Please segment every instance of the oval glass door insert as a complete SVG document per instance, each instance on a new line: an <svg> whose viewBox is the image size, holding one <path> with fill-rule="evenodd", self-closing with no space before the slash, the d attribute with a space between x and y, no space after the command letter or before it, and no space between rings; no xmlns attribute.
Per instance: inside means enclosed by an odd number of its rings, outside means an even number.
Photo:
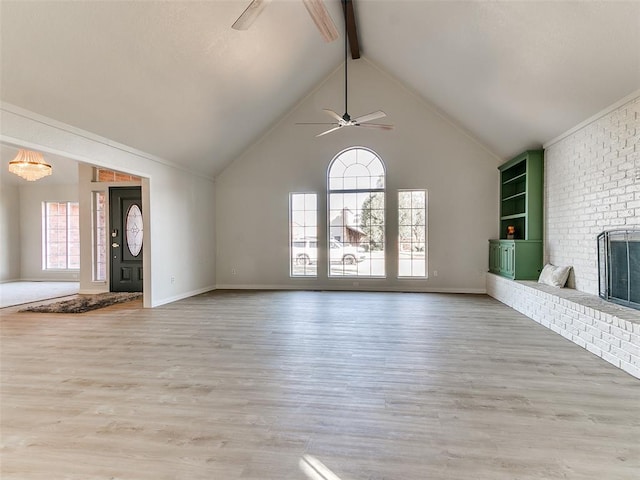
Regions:
<svg viewBox="0 0 640 480"><path fill-rule="evenodd" d="M133 204L129 209L126 216L126 238L127 246L132 256L136 257L139 255L142 248L143 236L143 225L142 214L138 205Z"/></svg>

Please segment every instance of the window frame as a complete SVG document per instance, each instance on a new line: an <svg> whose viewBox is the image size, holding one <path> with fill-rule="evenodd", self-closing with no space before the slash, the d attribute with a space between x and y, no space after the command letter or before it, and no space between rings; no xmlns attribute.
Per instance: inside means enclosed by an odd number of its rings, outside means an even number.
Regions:
<svg viewBox="0 0 640 480"><path fill-rule="evenodd" d="M42 262L42 271L71 271L78 272L80 269L80 261L81 257L80 250L80 227L79 202L75 201L42 201L42 251L43 255ZM49 239L50 229L50 222L51 216L49 212L49 205L66 205L65 222L64 228L66 237L64 243L64 259L65 267L54 266L50 266L50 257L53 244ZM75 206L78 212L76 221L78 241L77 242L77 249L78 253L77 258L77 267L70 265L70 252L72 248L71 233L75 230L70 220L72 216L72 206ZM62 231L61 227L55 230ZM63 245L62 241L56 244ZM58 215L59 218L63 217Z"/></svg>
<svg viewBox="0 0 640 480"><path fill-rule="evenodd" d="M398 203L397 212L397 225L398 229L397 236L397 278L403 280L417 280L429 278L428 261L428 192L425 187L420 189L398 189L397 193L398 195L397 199ZM421 225L412 223L408 225L401 225L401 211L407 208L401 208L400 196L404 193L412 193L419 192L424 194L424 204L423 208L424 216L424 237L423 241L424 269L424 275L401 275L401 243L408 243L406 242L401 242L401 228L408 226L412 228ZM413 248L410 249L411 256L411 260L413 260L414 254ZM411 262L411 269L413 272L413 262ZM413 206L408 209L414 211ZM414 243L410 240L411 246Z"/></svg>
<svg viewBox="0 0 640 480"><path fill-rule="evenodd" d="M327 229L327 277L333 279L347 278L356 279L382 279L387 278L387 233L386 229L387 213L387 194L386 190L387 176L387 171L386 166L379 154L372 149L362 146L352 146L342 150L334 156L328 166L326 175L327 201L326 209L327 213L326 225ZM381 209L383 213L382 232L383 236L382 243L384 256L382 261L383 273L378 275L370 274L359 274L357 270L354 274L345 274L344 265L343 266L342 274L336 274L332 273L331 249L331 242L335 240L331 234L332 226L332 209L331 196L337 194L347 195L350 194L361 194L364 193L371 195L372 193L381 193L383 205ZM381 187L357 188L331 188L331 181L332 177L331 174L335 164L346 153L355 150L362 150L371 154L379 163L382 168L383 187ZM371 250L369 250L369 266L371 271ZM344 243L344 239L340 238L340 243Z"/></svg>
<svg viewBox="0 0 640 480"><path fill-rule="evenodd" d="M317 192L289 192L289 274L290 278L318 278L318 231L319 227L318 218L318 196ZM293 244L298 241L304 241L306 250L306 242L311 242L315 241L316 245L315 267L311 268L307 268L313 263L311 261L303 266L303 273L296 273L295 266L300 267L299 263L294 266L295 261L293 248L299 248ZM305 220L304 225L299 226L305 230L304 240L294 239L294 210L293 208L295 196L305 196L304 202L305 210L296 210L296 212L305 212L304 216ZM306 212L313 212L315 213L315 225L307 225L306 220ZM306 208L307 196L314 196L315 209L311 210ZM315 235L309 236L306 235L307 228L315 228ZM315 237L315 240L310 239Z"/></svg>
<svg viewBox="0 0 640 480"><path fill-rule="evenodd" d="M107 192L103 190L94 190L92 193L92 281L98 283L106 283L108 276L108 270L109 266L108 257L108 199ZM102 208L103 222L100 221L100 214L98 197L102 196ZM104 278L100 278L100 273L104 273ZM100 254L102 254L103 262L100 261Z"/></svg>

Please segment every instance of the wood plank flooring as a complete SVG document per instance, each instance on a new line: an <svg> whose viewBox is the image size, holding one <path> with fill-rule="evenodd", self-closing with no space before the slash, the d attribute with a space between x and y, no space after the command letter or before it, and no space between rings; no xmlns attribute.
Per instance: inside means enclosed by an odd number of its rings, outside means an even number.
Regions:
<svg viewBox="0 0 640 480"><path fill-rule="evenodd" d="M640 381L487 296L350 292L212 292L154 309L142 309L139 301L76 315L29 314L3 310L0 335L1 479L180 479L249 480L266 479L415 480L640 479ZM300 467L304 454L327 467L310 477Z"/></svg>

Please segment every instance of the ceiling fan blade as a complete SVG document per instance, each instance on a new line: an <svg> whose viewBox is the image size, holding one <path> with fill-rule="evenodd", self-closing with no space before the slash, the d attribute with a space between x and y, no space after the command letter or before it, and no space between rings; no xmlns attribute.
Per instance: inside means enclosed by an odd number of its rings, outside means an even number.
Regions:
<svg viewBox="0 0 640 480"><path fill-rule="evenodd" d="M233 29L240 30L247 30L256 19L262 11L272 0L252 0L251 2L245 10L235 22L232 26Z"/></svg>
<svg viewBox="0 0 640 480"><path fill-rule="evenodd" d="M328 125L341 126L337 123L333 122L296 122L295 125Z"/></svg>
<svg viewBox="0 0 640 480"><path fill-rule="evenodd" d="M329 109L323 109L324 113L325 112L334 118L339 122L343 122L345 120L340 115L333 111Z"/></svg>
<svg viewBox="0 0 640 480"><path fill-rule="evenodd" d="M395 126L394 125L386 124L377 124L365 123L363 124L357 124L354 126L361 127L365 127L381 129L386 130L391 130L395 128Z"/></svg>
<svg viewBox="0 0 640 480"><path fill-rule="evenodd" d="M337 39L339 35L337 28L325 6L323 0L302 0L316 26L320 32L325 42L331 42Z"/></svg>
<svg viewBox="0 0 640 480"><path fill-rule="evenodd" d="M353 123L362 123L381 118L385 117L387 115L382 111L377 111L369 114L358 117L352 120Z"/></svg>
<svg viewBox="0 0 640 480"><path fill-rule="evenodd" d="M328 130L317 135L316 136L316 137L320 137L332 132L333 132L343 127L339 125L335 127Z"/></svg>

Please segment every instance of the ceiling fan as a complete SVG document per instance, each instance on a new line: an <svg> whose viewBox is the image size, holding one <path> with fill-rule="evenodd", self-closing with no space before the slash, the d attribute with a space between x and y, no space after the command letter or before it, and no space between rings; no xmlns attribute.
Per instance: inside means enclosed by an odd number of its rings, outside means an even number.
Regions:
<svg viewBox="0 0 640 480"><path fill-rule="evenodd" d="M302 0L317 28L326 42L330 42L336 40L339 35L337 29L322 0ZM247 30L263 10L272 0L253 0L232 26L233 29L240 30Z"/></svg>
<svg viewBox="0 0 640 480"><path fill-rule="evenodd" d="M395 127L389 124L367 123L387 116L384 112L380 110L364 115L352 119L348 112L348 68L347 45L347 35L345 32L344 39L345 75L345 113L341 116L334 111L329 109L322 109L336 121L332 122L315 123L311 122L297 123L299 125L330 125L333 127L315 136L319 137L338 130L344 127L364 127L381 129L386 130L390 130ZM341 0L343 4L345 26L345 30L347 27L347 2L352 0Z"/></svg>

